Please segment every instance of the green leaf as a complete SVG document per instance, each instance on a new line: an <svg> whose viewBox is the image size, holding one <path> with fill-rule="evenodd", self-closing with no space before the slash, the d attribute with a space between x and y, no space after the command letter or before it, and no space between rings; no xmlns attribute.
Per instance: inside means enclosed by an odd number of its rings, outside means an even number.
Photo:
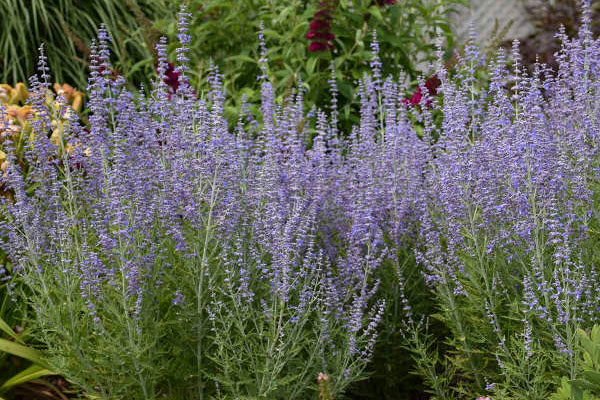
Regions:
<svg viewBox="0 0 600 400"><path fill-rule="evenodd" d="M265 37L272 37L278 39L280 39L282 35L276 31L271 29L265 29L264 32Z"/></svg>
<svg viewBox="0 0 600 400"><path fill-rule="evenodd" d="M353 97L353 86L346 82L338 82L338 88L341 94L347 99L352 99Z"/></svg>
<svg viewBox="0 0 600 400"><path fill-rule="evenodd" d="M311 57L307 62L306 66L306 70L308 74L312 74L314 72L316 65L317 61L318 63L318 58L314 57Z"/></svg>
<svg viewBox="0 0 600 400"><path fill-rule="evenodd" d="M383 17L381 13L380 7L376 5L374 5L370 7L368 11L372 15L379 21L383 21Z"/></svg>
<svg viewBox="0 0 600 400"><path fill-rule="evenodd" d="M228 61L242 61L252 63L257 63L257 62L254 58L244 55L234 55L236 56L231 56L226 58L225 60Z"/></svg>
<svg viewBox="0 0 600 400"><path fill-rule="evenodd" d="M365 46L362 40L363 32L361 29L357 29L355 35L355 42L361 47Z"/></svg>
<svg viewBox="0 0 600 400"><path fill-rule="evenodd" d="M146 65L151 65L152 61L151 59L144 59L140 61L139 61L132 66L127 70L126 77L128 79L132 76L140 69Z"/></svg>
<svg viewBox="0 0 600 400"><path fill-rule="evenodd" d="M0 330L4 332L9 335L9 336L22 343L21 339L19 337L7 323L0 317Z"/></svg>
<svg viewBox="0 0 600 400"><path fill-rule="evenodd" d="M575 380L573 380L569 381L569 383L573 389L588 390L592 390L596 389L596 386L589 383L589 382L579 379Z"/></svg>
<svg viewBox="0 0 600 400"><path fill-rule="evenodd" d="M40 352L33 348L4 339L0 339L0 351L2 351L28 360L40 365L45 366L45 362Z"/></svg>
<svg viewBox="0 0 600 400"><path fill-rule="evenodd" d="M570 400L571 398L572 388L568 381L567 377L563 377L561 381L561 385L558 389L550 398L550 400Z"/></svg>
<svg viewBox="0 0 600 400"><path fill-rule="evenodd" d="M590 336L592 340L596 345L600 345L600 325L594 325L592 328ZM583 332L585 332L581 329L577 330Z"/></svg>
<svg viewBox="0 0 600 400"><path fill-rule="evenodd" d="M36 379L41 377L50 375L54 375L54 373L48 369L45 368L38 365L33 365L28 368L15 375L6 381L4 383L0 388L0 392L5 392L14 387ZM0 400L2 399L0 396Z"/></svg>

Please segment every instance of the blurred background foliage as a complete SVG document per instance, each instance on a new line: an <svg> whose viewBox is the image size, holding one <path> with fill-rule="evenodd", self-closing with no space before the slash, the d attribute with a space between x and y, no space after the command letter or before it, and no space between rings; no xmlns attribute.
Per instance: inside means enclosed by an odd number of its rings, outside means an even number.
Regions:
<svg viewBox="0 0 600 400"><path fill-rule="evenodd" d="M225 79L224 84L229 96L225 112L230 119L237 116L242 94L254 105L260 98L260 88L256 78L260 74L258 64L260 56L258 35L260 24L264 22L270 72L280 99L286 95L297 80L301 79L307 91L308 107L314 104L322 108L330 107L329 80L331 76L331 62L335 65L337 83L340 94L338 104L342 124L349 128L358 105L355 95L355 81L370 69L372 32L376 29L380 47L383 75L405 73L407 79L415 80L420 74L430 74L429 63L435 59L435 39L439 35L445 39L446 47L450 53L454 45L454 38L448 17L458 4L465 4L465 0L408 0L386 1L360 0L318 1L295 0L283 1L259 0L238 0L234 2L222 0L190 0L188 9L194 13L191 31L194 39L191 55L197 92L201 92L210 68L211 61L218 66ZM309 52L310 41L306 37L316 13L326 6L332 9L331 17L332 50ZM170 19L168 25L159 25L159 29L174 38L175 24ZM172 40L173 60L176 45Z"/></svg>
<svg viewBox="0 0 600 400"><path fill-rule="evenodd" d="M260 23L264 23L271 77L276 85L276 92L281 100L300 78L308 92L308 106L330 107L329 84L331 63L335 65L340 97L338 104L343 127L350 127L353 111L357 106L353 84L370 68L372 31L376 29L380 44L383 75L404 73L407 79L414 82L419 75L429 75L429 62L435 58L435 38L439 35L445 39L445 48L452 52L454 39L448 17L458 4L466 4L468 0L234 0L101 0L95 1L73 0L1 0L0 13L4 18L0 28L0 82L14 85L27 79L34 71L39 43L45 43L54 82L70 84L79 89L85 89L90 46L100 23L104 23L113 38L113 66L135 87L148 86L154 74L154 46L161 35L169 36L171 61L175 60L176 37L174 16L183 2L193 14L192 32L192 83L201 96L212 61L225 77L225 87L229 95L225 111L229 120L236 120L242 96L246 97L252 110L256 110L259 98L258 68ZM309 26L326 2L331 11L332 50L309 52Z"/></svg>

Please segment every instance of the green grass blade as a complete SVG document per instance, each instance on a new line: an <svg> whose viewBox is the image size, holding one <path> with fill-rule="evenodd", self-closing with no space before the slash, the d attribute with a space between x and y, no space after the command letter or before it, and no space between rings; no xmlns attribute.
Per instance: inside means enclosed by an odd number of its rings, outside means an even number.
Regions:
<svg viewBox="0 0 600 400"><path fill-rule="evenodd" d="M45 366L46 364L43 358L41 353L32 347L28 347L18 343L12 342L8 340L4 339L0 339L0 351L1 351L20 357L28 360L40 365Z"/></svg>
<svg viewBox="0 0 600 400"><path fill-rule="evenodd" d="M5 392L16 386L17 386L44 376L53 375L53 372L45 368L38 365L33 365L26 369L15 375L6 381L4 383L0 388L0 392ZM1 396L0 400L2 400Z"/></svg>
<svg viewBox="0 0 600 400"><path fill-rule="evenodd" d="M11 337L17 341L21 343L23 343L19 336L15 333L11 327L0 317L0 331L4 332Z"/></svg>

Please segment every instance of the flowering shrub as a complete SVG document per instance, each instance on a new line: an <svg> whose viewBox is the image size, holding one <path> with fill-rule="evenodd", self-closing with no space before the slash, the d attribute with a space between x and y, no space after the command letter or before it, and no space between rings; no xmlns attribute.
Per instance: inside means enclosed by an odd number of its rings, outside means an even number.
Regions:
<svg viewBox="0 0 600 400"><path fill-rule="evenodd" d="M441 33L450 49L454 46L453 35L448 17L454 8L465 0L405 0L392 3L385 1L363 0L284 1L244 0L231 7L219 0L193 0L188 4L195 14L190 26L196 40L191 45L191 65L190 78L199 94L213 65L217 65L224 74L224 87L227 93L224 109L226 118L234 124L241 109L244 97L255 118L260 118L260 84L255 77L261 74L257 61L260 57L259 41L253 32L258 32L263 21L265 37L269 46L270 79L273 83L277 100L283 100L300 79L307 90L305 101L308 107L315 105L325 110L331 101L328 85L331 62L335 64L338 93L339 124L346 131L350 131L353 124L358 124L359 106L358 92L355 84L369 69L371 32L376 29L380 42L383 74L403 74L415 82L419 75L431 71L421 71L419 65L426 65L435 59L435 48L432 41ZM175 30L169 19L161 29L175 38ZM174 58L174 47L168 51Z"/></svg>
<svg viewBox="0 0 600 400"><path fill-rule="evenodd" d="M557 56L560 66L556 75L543 65L537 65L533 74L526 73L520 62L517 42L514 46L509 70L505 55L501 52L494 60L484 60L475 46L469 45L456 77L449 77L442 67L438 73L443 104L440 109L444 117L441 127L425 123L425 138L434 136L440 138L421 157L428 162L423 174L424 208L419 218L420 244L415 250L417 262L422 266L424 279L435 295L435 314L429 317L442 322L446 332L447 347L435 349L432 335L427 333L428 317L407 314L407 338L417 361L417 366L437 398L454 398L468 386L474 398L486 389L492 398L544 399L551 393L563 374L573 381L583 373L577 329L590 329L598 320L597 266L598 154L599 145L597 123L600 42L590 34L589 1L579 36L573 40L561 34L562 49ZM489 88L478 86L475 73L484 68L491 79ZM427 121L432 111L424 107L422 119ZM447 356L450 363L438 362Z"/></svg>

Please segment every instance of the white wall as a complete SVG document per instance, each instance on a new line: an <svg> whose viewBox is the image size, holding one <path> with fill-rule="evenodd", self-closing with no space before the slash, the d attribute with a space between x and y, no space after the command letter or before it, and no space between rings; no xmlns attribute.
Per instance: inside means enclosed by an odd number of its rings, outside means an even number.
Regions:
<svg viewBox="0 0 600 400"><path fill-rule="evenodd" d="M528 23L526 13L523 5L525 0L470 0L470 7L461 7L459 15L453 16L455 31L460 40L468 39L469 28L469 24L472 23L482 42L489 40L493 33L496 20L500 31L509 21L513 20L513 24L504 39L511 39L525 36L531 32L534 28Z"/></svg>

